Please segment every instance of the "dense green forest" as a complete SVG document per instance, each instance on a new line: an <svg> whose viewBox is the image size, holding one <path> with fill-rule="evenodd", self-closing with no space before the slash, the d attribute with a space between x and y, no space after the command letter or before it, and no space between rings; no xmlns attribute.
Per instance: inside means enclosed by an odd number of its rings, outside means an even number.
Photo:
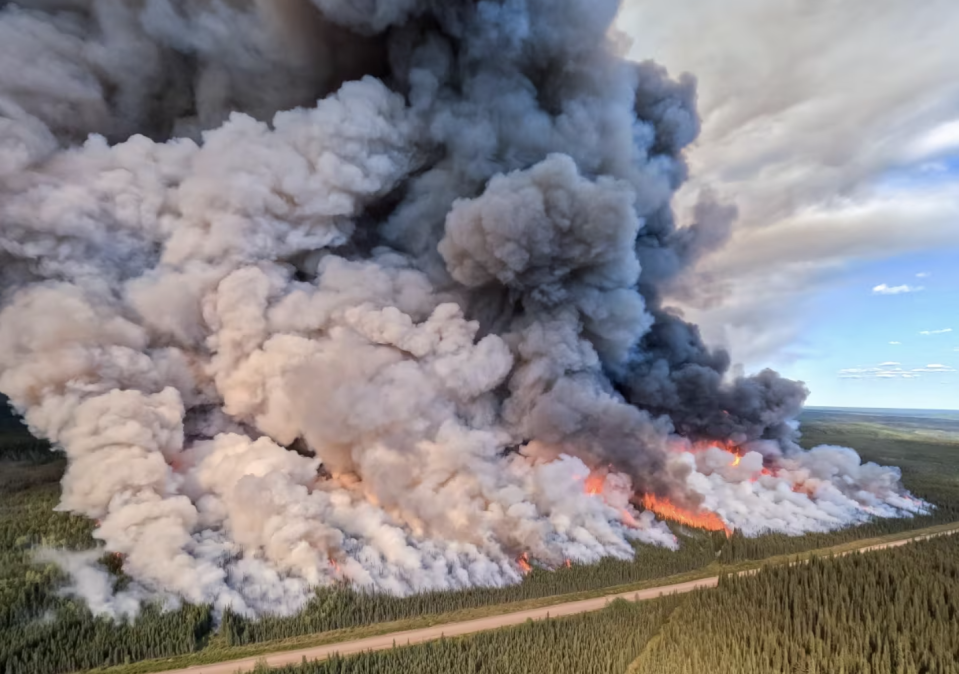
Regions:
<svg viewBox="0 0 959 674"><path fill-rule="evenodd" d="M66 579L54 564L37 562L34 552L40 548L84 549L94 546L91 521L55 511L64 462L44 444L32 439L16 421L0 412L0 635L0 674L49 674L197 652L213 642L217 647L257 643L351 627L604 588L660 578L709 566L721 571L722 565L804 551L941 523L959 521L959 445L944 437L928 438L884 428L846 426L832 421L807 425L805 445L831 442L858 447L865 458L903 466L904 480L912 490L940 506L928 515L909 519L879 520L842 531L796 537L769 535L753 539L674 527L682 543L679 552L639 545L634 561L606 560L596 566L575 566L552 571L534 569L520 585L504 588L432 593L405 598L358 593L345 588L318 589L315 599L298 616L252 621L227 613L220 630L216 632L210 607L186 607L174 612L146 609L134 622L118 624L92 615L85 605L59 593ZM124 577L112 558L103 558L121 584Z"/></svg>
<svg viewBox="0 0 959 674"><path fill-rule="evenodd" d="M722 578L719 590L696 592L683 602L630 674L682 674L707 671L717 674L755 672L795 672L831 674L943 674L959 672L959 538L946 536L884 551L768 568L758 575Z"/></svg>
<svg viewBox="0 0 959 674"><path fill-rule="evenodd" d="M816 674L948 674L959 672L959 537L946 536L883 551L767 568L756 574L722 577L719 588L634 604L618 600L600 612L534 623L466 637L274 669L273 674L471 673L634 674Z"/></svg>
<svg viewBox="0 0 959 674"><path fill-rule="evenodd" d="M681 598L669 597L654 602L635 604L618 599L601 611L571 618L543 620L501 630L479 633L474 636L428 642L424 644L344 657L334 657L328 660L275 669L260 666L257 671L278 674L448 674L495 672L514 674L605 674L625 671L680 603Z"/></svg>

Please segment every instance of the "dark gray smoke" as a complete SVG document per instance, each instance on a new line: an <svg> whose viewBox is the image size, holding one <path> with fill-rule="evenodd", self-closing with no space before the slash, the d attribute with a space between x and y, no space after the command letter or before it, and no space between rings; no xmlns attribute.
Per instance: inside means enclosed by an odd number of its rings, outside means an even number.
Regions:
<svg viewBox="0 0 959 674"><path fill-rule="evenodd" d="M677 227L669 202L688 174L682 153L699 133L693 77L673 80L656 64L625 62L609 30L620 4L614 0L313 0L87 0L36 0L0 8L0 298L0 387L35 432L51 440L70 457L61 507L99 519L97 535L136 581L123 597L103 597L99 573L87 558L66 560L81 593L103 612L122 613L158 594L252 612L297 610L313 586L339 579L396 593L517 581L521 553L544 565L633 555L628 538L676 545L668 529L629 503L638 494L654 494L691 509L708 508L747 532L820 530L922 507L902 495L896 470L861 464L855 453L830 447L804 454L791 442L806 389L767 370L753 377L730 377L728 354L706 348L697 330L668 308L664 299L683 271L727 240L735 210L704 194L689 226ZM744 448L741 461L694 443L729 440Z"/></svg>

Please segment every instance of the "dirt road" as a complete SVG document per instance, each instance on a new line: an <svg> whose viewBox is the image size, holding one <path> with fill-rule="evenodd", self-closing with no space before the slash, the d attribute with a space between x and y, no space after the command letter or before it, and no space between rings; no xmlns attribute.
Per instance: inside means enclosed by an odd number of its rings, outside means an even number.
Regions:
<svg viewBox="0 0 959 674"><path fill-rule="evenodd" d="M199 665L177 670L172 670L166 674L233 674L252 670L258 660L265 660L271 667L300 663L304 657L308 660L325 659L336 653L343 655L361 652L389 649L394 645L414 644L437 639L443 636L452 637L519 624L529 619L538 620L548 617L559 617L602 609L608 603L619 598L634 601L646 600L669 594L689 592L695 589L717 587L718 575L687 582L554 605L546 607L492 616L485 618L387 634L379 636L229 661L206 665ZM914 541L958 532L954 530L946 533L921 536L888 543L869 546L845 553L863 552L901 546Z"/></svg>

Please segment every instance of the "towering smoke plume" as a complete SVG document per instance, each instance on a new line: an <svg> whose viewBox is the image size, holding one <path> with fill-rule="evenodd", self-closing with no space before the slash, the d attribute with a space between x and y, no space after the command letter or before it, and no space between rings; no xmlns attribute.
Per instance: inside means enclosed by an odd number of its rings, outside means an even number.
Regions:
<svg viewBox="0 0 959 674"><path fill-rule="evenodd" d="M898 470L862 463L852 450L824 447L803 453L794 442L804 388L771 372L732 378L727 354L704 347L696 328L665 306L663 297L682 270L725 240L735 212L704 194L691 225L677 228L669 201L687 174L681 151L698 136L694 79L623 60L609 31L617 0L32 0L0 8L0 388L37 434L48 438L69 457L60 508L96 518L98 537L135 581L115 598L88 556L63 560L97 611L131 612L142 598L184 599L249 613L295 611L312 587L340 580L391 593L517 582L526 559L543 566L634 555L630 539L676 546L661 515L752 533L817 531L924 508L900 489Z"/></svg>

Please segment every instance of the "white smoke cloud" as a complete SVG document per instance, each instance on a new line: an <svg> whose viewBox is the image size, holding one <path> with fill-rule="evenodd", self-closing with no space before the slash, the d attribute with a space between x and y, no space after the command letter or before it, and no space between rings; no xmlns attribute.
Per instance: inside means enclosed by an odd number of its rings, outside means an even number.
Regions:
<svg viewBox="0 0 959 674"><path fill-rule="evenodd" d="M695 227L675 229L669 200L687 172L681 150L698 132L693 79L670 80L655 64L629 64L606 36L619 4L610 0L486 4L373 3L368 12L335 0L221 3L89 1L0 8L0 35L12 38L0 64L0 146L11 149L0 174L0 386L36 434L50 439L69 458L60 508L98 520L95 536L121 559L132 584L117 594L92 554L56 556L94 611L121 618L145 600L204 602L250 614L296 612L313 588L339 581L395 594L519 582L519 555L545 566L634 556L633 541L677 547L666 525L633 505L637 494L654 494L689 509L708 508L744 532L821 530L919 508L902 492L896 470L860 465L850 449L791 454L804 387L770 372L728 379L729 357L704 347L695 328L662 306L659 287L727 236L734 211L704 196ZM744 455L742 465L771 473L754 483L723 467L732 454L674 452L681 433L743 443L766 437L763 452ZM31 88L20 87L11 58L28 60Z"/></svg>

